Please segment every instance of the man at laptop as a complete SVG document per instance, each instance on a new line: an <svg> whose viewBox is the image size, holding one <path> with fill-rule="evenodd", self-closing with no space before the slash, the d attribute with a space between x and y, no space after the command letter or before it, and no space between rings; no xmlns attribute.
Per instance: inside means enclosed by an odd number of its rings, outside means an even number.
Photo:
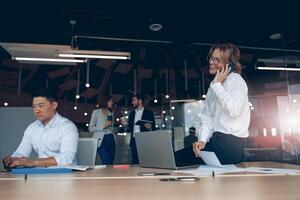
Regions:
<svg viewBox="0 0 300 200"><path fill-rule="evenodd" d="M232 164L240 162L242 159L245 139L249 136L248 128L250 121L250 112L248 98L248 89L246 83L240 74L241 74L241 64L239 63L240 53L239 49L234 45L230 43L226 43L224 44L216 44L211 47L208 58L209 64L209 73L214 76L214 80L211 83L207 93L201 117L201 125L198 136L198 141L194 143L192 147L176 152L176 159L186 163L201 163L201 159L198 157L201 150L211 151L214 152L222 164Z"/></svg>
<svg viewBox="0 0 300 200"><path fill-rule="evenodd" d="M132 99L132 105L134 109L129 115L128 124L127 128L131 135L130 145L132 154L132 164L139 164L138 154L137 151L134 133L137 132L154 131L155 129L155 125L154 114L151 110L144 108L144 100L142 96L138 95L134 95Z"/></svg>
<svg viewBox="0 0 300 200"><path fill-rule="evenodd" d="M33 111L37 120L29 125L25 131L21 142L19 146L12 156L7 156L3 159L6 166L12 167L23 166L31 167L52 166L59 166L76 164L75 156L78 144L78 131L74 123L58 114L56 110L58 105L58 103L54 92L48 89L38 89L33 96ZM33 150L38 154L38 159L30 159L29 156Z"/></svg>

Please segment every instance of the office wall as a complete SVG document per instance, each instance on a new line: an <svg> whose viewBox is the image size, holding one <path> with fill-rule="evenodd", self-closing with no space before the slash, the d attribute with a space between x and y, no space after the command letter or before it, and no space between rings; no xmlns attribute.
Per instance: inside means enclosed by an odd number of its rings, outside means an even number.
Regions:
<svg viewBox="0 0 300 200"><path fill-rule="evenodd" d="M0 107L0 151L4 157L5 154L6 155L12 154L14 151L18 146L22 138L24 131L29 124L34 121L35 121L35 118L33 114L32 107Z"/></svg>

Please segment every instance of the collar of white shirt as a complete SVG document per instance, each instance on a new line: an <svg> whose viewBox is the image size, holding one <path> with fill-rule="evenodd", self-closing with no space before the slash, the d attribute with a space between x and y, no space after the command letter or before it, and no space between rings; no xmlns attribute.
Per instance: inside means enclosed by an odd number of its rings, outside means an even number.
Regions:
<svg viewBox="0 0 300 200"><path fill-rule="evenodd" d="M140 112L138 111L142 112L144 109L144 107L140 107L142 108L137 109L139 108L135 109L135 112Z"/></svg>
<svg viewBox="0 0 300 200"><path fill-rule="evenodd" d="M55 127L58 121L59 116L60 115L56 112L54 116L50 121L50 122L45 125L44 124L43 122L39 121L40 122L39 125L45 127L45 128L50 127Z"/></svg>

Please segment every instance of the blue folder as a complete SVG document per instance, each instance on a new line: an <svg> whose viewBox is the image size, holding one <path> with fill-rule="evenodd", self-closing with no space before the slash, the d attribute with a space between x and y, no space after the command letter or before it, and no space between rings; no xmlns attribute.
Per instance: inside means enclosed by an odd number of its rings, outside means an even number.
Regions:
<svg viewBox="0 0 300 200"><path fill-rule="evenodd" d="M12 174L35 174L52 173L67 173L72 172L72 169L64 168L56 168L49 167L51 168L45 167L31 167L27 168L13 168L11 171Z"/></svg>

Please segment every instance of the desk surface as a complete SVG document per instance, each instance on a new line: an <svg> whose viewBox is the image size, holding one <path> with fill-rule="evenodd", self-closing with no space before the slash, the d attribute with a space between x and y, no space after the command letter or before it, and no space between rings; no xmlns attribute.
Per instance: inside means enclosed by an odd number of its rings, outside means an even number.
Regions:
<svg viewBox="0 0 300 200"><path fill-rule="evenodd" d="M235 176L225 175L213 177L200 177L200 180L191 182L178 182L180 181L168 182L160 181L160 177L143 177L137 176L137 172L154 171L169 171L167 170L151 169L147 168L131 167L127 169L113 169L113 167L101 168L84 172L78 172L66 174L30 175L25 182L24 176L14 176L10 174L2 174L0 178L0 197L7 200L14 199L30 200L35 199L58 200L62 199L66 200L70 199L74 200L95 199L128 199L132 200L139 199L170 199L174 200L187 199L228 199L232 200L239 199L262 199L266 200L289 199L299 199L300 195L299 184L300 186L300 176L275 175L243 176L245 175ZM300 169L300 166L279 163L265 162L255 163L241 163L240 166L275 167ZM181 175L173 172L172 176Z"/></svg>
<svg viewBox="0 0 300 200"><path fill-rule="evenodd" d="M41 174L28 174L28 179L65 179L123 179L142 178L140 179L147 178L152 178L169 177L186 176L186 174L179 173L173 172L175 170L169 170L149 168L141 168L137 166L132 166L125 168L118 169L111 166L101 167L93 169L90 169L86 171L75 171L71 173L63 173ZM0 173L0 180L24 180L24 174L19 175L19 174L15 175L10 173ZM140 176L137 174L141 172L167 172L171 174L168 176Z"/></svg>
<svg viewBox="0 0 300 200"><path fill-rule="evenodd" d="M266 200L299 199L300 193L299 187L300 183L300 176L274 176L252 177L247 176L245 177L202 177L199 181L191 182L163 182L158 179L115 179L87 180L89 179L81 180L68 179L54 180L36 180L30 179L26 181L0 181L0 193L1 199L10 200L20 199L25 200L39 199L48 200L58 200L62 199L66 200L105 199L128 199L132 200L149 199L170 199L174 200L189 199L226 199L230 200L241 199L257 200L261 199Z"/></svg>
<svg viewBox="0 0 300 200"><path fill-rule="evenodd" d="M100 167L95 169L91 169L86 171L75 171L71 173L46 174L28 174L28 179L41 179L39 180L46 179L131 179L136 178L134 179L157 178L172 177L185 176L189 176L186 174L180 173L173 170L160 169L150 168L143 168L136 166L131 166L127 168L121 169L113 168L111 165L106 167ZM300 166L282 163L270 162L247 162L238 164L238 166L243 167L270 167L279 168L296 169L300 169ZM9 173L0 173L0 180L24 180L24 175L16 175ZM168 172L171 174L167 176L140 176L136 175L140 172ZM228 176L225 173L224 176ZM217 176L223 176L222 174ZM207 176L206 174L202 176Z"/></svg>

